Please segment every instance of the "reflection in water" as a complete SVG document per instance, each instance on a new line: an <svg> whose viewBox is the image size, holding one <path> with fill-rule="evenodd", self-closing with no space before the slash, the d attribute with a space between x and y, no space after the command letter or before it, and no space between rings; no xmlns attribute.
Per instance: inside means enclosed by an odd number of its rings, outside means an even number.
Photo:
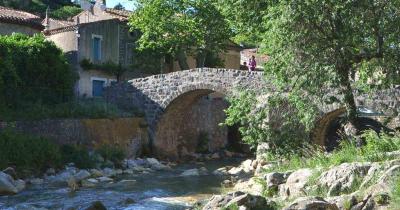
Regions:
<svg viewBox="0 0 400 210"><path fill-rule="evenodd" d="M124 209L128 210L155 209L185 209L192 203L200 199L204 199L220 192L220 184L224 177L213 176L215 175L183 177L178 176L186 169L202 167L202 165L191 164L184 164L176 167L173 171L156 172L149 174L138 174L122 176L117 178L114 183L102 184L94 188L84 188L74 193L69 193L68 188L57 188L44 184L41 186L35 186L29 187L24 191L17 195L0 197L0 209L8 209L13 210L16 205L22 205L27 204L50 209L69 209L67 208L81 209L86 207L94 201L100 201L109 209ZM239 165L240 159L233 160L215 161L206 162L205 167L211 172L216 169L228 165ZM137 202L133 204L126 204L126 199L132 199ZM123 180L128 180L130 181L119 182Z"/></svg>

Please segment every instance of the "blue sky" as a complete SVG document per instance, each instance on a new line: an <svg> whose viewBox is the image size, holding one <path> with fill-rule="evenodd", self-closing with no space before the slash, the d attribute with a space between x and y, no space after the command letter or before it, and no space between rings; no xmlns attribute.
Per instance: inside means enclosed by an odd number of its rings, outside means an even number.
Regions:
<svg viewBox="0 0 400 210"><path fill-rule="evenodd" d="M133 10L134 6L134 2L136 1L132 0L106 0L107 7L113 8L113 7L119 3L120 3L128 10Z"/></svg>

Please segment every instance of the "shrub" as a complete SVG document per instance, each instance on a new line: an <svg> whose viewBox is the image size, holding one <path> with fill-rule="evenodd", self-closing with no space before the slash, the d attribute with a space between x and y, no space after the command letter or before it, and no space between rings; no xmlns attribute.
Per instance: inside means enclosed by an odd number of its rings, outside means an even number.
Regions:
<svg viewBox="0 0 400 210"><path fill-rule="evenodd" d="M9 108L15 109L25 102L35 103L39 102L50 105L67 101L73 96L73 89L77 76L75 72L71 70L63 53L54 43L46 40L44 36L40 35L36 35L32 37L20 34L15 34L10 36L0 36L0 109Z"/></svg>
<svg viewBox="0 0 400 210"><path fill-rule="evenodd" d="M125 157L126 156L124 151L121 147L113 145L103 145L96 150L96 154L97 153L102 156L105 160L108 160L114 163L115 165L120 166L122 161Z"/></svg>
<svg viewBox="0 0 400 210"><path fill-rule="evenodd" d="M85 169L94 168L96 164L96 161L94 157L90 155L89 150L86 148L82 146L67 145L63 145L62 147L61 145L61 151L62 163L65 165L70 163L74 163L77 168L81 168Z"/></svg>
<svg viewBox="0 0 400 210"><path fill-rule="evenodd" d="M56 168L61 166L61 159L59 147L55 144L44 138L34 137L26 135L16 133L16 132L6 130L0 133L0 168L4 168L10 166L15 166L17 171L21 175L27 175L30 173L39 173L45 170L50 167Z"/></svg>

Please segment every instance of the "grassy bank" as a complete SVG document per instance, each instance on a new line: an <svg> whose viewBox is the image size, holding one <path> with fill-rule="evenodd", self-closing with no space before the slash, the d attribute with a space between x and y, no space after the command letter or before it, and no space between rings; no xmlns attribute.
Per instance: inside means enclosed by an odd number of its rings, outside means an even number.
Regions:
<svg viewBox="0 0 400 210"><path fill-rule="evenodd" d="M373 131L366 131L362 136L365 141L365 145L361 147L356 146L353 140L343 140L337 149L330 153L325 152L323 149L315 146L311 146L303 150L302 155L293 155L289 158L282 161L279 160L279 157L274 157L270 155L266 155L266 159L278 161L276 164L265 172L282 172L304 168L326 168L344 163L357 162L377 162L387 160L391 158L387 153L390 152L400 150L400 133L390 134L378 134Z"/></svg>
<svg viewBox="0 0 400 210"><path fill-rule="evenodd" d="M24 177L32 175L37 175L45 171L49 168L53 168L58 169L69 163L74 163L77 168L94 168L98 166L105 166L110 163L117 166L126 157L122 149L118 147L110 145L106 145L91 152L88 148L82 146L64 145L60 146L47 139L21 134L11 131L5 131L0 133L0 170L10 167L15 168L18 175Z"/></svg>

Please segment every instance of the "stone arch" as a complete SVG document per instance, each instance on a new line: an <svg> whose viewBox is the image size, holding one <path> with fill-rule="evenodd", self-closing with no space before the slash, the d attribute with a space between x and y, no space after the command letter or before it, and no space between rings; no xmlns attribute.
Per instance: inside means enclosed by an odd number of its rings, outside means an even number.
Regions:
<svg viewBox="0 0 400 210"><path fill-rule="evenodd" d="M334 110L322 115L319 119L316 120L316 127L314 128L313 135L313 143L314 143L320 146L325 146L326 144L326 137L329 128L334 120L335 120L345 113L346 109L342 107L335 110Z"/></svg>
<svg viewBox="0 0 400 210"><path fill-rule="evenodd" d="M224 147L227 141L227 128L217 126L220 122L216 121L225 117L223 110L227 105L227 101L218 101L222 99L216 99L217 101L206 101L211 99L202 98L214 94L218 94L225 97L228 93L224 87L207 83L199 85L189 85L184 87L170 95L163 103L164 108L163 112L159 114L155 123L154 130L153 150L156 155L161 158L176 158L188 155L196 150L198 143L198 139L202 132L208 132L210 140L209 147L211 151L215 151L219 148ZM202 109L207 111L201 114ZM211 104L217 107L210 107ZM208 126L206 122L210 124Z"/></svg>
<svg viewBox="0 0 400 210"><path fill-rule="evenodd" d="M227 95L231 92L225 87L224 87L217 83L210 83L206 83L192 84L188 84L182 87L178 87L176 91L171 91L171 93L163 100L161 106L165 109L174 101L181 96L186 94L187 93L198 90L209 90L213 92L217 92L222 93Z"/></svg>

